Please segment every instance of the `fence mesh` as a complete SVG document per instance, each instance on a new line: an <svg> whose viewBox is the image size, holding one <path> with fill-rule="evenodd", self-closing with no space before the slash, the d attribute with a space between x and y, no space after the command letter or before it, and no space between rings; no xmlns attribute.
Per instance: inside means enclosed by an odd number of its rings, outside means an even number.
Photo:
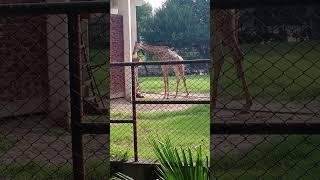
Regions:
<svg viewBox="0 0 320 180"><path fill-rule="evenodd" d="M52 14L54 13L32 15L25 13L1 15L0 20L0 70L1 74L0 81L0 115L0 179L72 179L73 173L71 125L70 127L71 113L70 90L75 91L74 87L70 87L70 75L74 76L73 72L70 72L69 63L78 60L74 58L70 59L69 36L72 30L71 25L68 21L68 10L61 14ZM107 107L100 104L106 101L108 70L106 65L109 58L109 43L107 37L104 43L99 40L109 35L109 24L107 14L90 13L92 14L82 14L79 26L81 41L81 63L82 77L78 78L81 82L84 114L81 122L108 122L107 116L101 113L101 109ZM85 135L83 139L85 170L88 179L105 179L109 177L109 145L108 135ZM28 10L40 4L34 4L24 7ZM94 112L94 108L99 108L101 114ZM93 66L101 63L105 64L99 68ZM75 12L78 6L71 6ZM97 92L100 87L102 92ZM94 93L97 98L92 98ZM65 3L69 6L73 3ZM99 24L99 27L92 25ZM49 5L42 8L50 7Z"/></svg>
<svg viewBox="0 0 320 180"><path fill-rule="evenodd" d="M203 145L208 155L209 151L209 75L207 70L210 60L203 60L207 62L201 62L181 64L166 64L160 65L155 62L146 62L150 64L141 63L139 66L131 65L137 74L136 80L136 99L133 101L124 96L124 97L111 100L111 117L112 121L111 130L111 160L132 161L135 156L134 149L134 141L137 141L137 147L138 161L143 162L149 162L157 160L156 159L150 140L159 140L163 141L168 137L175 145L185 147ZM181 79L177 88L177 79L174 75L180 76L173 71L173 66L181 66L182 64L185 68L186 89L183 82L183 78ZM169 96L165 97L164 80L162 68L167 69L164 67L168 67ZM132 77L129 72L127 77L125 77L130 84L125 85L132 91ZM134 128L132 121L135 115L136 113L136 120L137 140L134 139ZM122 124L121 121L127 120L127 124ZM114 66L111 63L111 69L120 66ZM179 91L176 97L176 88ZM111 87L113 84L111 76ZM119 67L125 68L123 65Z"/></svg>
<svg viewBox="0 0 320 180"><path fill-rule="evenodd" d="M213 59L212 98L216 101L212 119L213 127L218 124L229 124L228 127L235 129L235 124L246 126L246 124L258 124L261 129L250 129L250 125L242 129L242 134L236 134L211 132L211 167L212 179L317 179L319 175L319 136L305 131L301 134L299 130L311 123L316 123L319 119L319 69L320 65L319 22L319 6L299 6L265 7L261 6L256 8L233 10L211 9L212 29L212 55ZM277 133L263 133L263 129L277 128L271 124L289 124L296 123L298 127L289 134L289 129L278 129ZM215 91L216 86L223 86L222 90ZM248 94L246 91L245 86L247 86ZM221 66L222 70L218 73Z"/></svg>
<svg viewBox="0 0 320 180"><path fill-rule="evenodd" d="M81 14L79 43L80 61L75 63L77 57L70 59L70 33L73 27L67 19L68 13L32 15L15 15L10 14L0 16L0 59L1 63L0 92L1 117L0 130L0 179L70 179L72 175L72 138L70 129L71 109L70 89L75 94L76 87L70 87L70 75L74 78L74 72L70 72L69 62L76 64L80 63L80 78L83 106L82 122L91 123L108 123L108 103L109 92L111 97L111 159L120 161L137 160L145 162L156 160L149 140L170 138L174 145L189 146L203 145L207 154L211 145L211 168L213 179L317 179L319 175L319 135L296 135L282 133L263 135L249 133L255 129L246 129L244 134L221 135L211 132L211 144L209 143L210 112L213 111L213 127L217 123L253 123L267 125L271 123L296 123L304 126L313 123L317 123L319 116L319 91L320 19L319 6L292 7L256 8L244 9L235 11L229 10L212 13L212 31L213 63L209 70L209 62L190 63L176 64L167 64L147 63L136 66L132 64L112 65L109 73L109 41L121 47L121 42L109 38L109 17L105 14ZM89 179L105 179L109 174L108 162L109 156L108 135L84 135L83 142L86 174ZM164 94L166 71L168 76L168 87L170 94L166 99ZM216 108L209 110L210 96L215 103ZM179 94L175 97L177 83L179 78ZM121 52L120 48L110 53L111 61L115 52ZM210 69L214 76L210 79L209 75ZM114 18L111 22L118 21L122 18ZM109 74L111 79L109 90L108 83ZM184 76L188 91L184 88Z"/></svg>

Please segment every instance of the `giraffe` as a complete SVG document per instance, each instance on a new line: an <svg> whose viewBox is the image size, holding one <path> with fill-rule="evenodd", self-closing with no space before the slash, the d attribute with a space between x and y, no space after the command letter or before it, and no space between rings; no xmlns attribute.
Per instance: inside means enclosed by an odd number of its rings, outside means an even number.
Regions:
<svg viewBox="0 0 320 180"><path fill-rule="evenodd" d="M141 49L145 51L155 55L158 56L160 61L168 61L172 60L177 61L183 61L183 58L174 51L167 46L153 46L140 43L136 42L136 44L135 45L137 49ZM179 87L180 80L183 80L183 82L186 92L186 97L190 96L189 95L189 92L187 87L185 75L185 68L184 64L173 64L172 66L175 74L176 80L176 92L174 97L175 99L178 95ZM164 98L168 99L169 97L169 78L168 80L169 74L169 69L168 65L161 65L164 81Z"/></svg>
<svg viewBox="0 0 320 180"><path fill-rule="evenodd" d="M237 75L241 82L242 86L242 91L244 92L244 96L247 102L243 105L241 113L248 113L252 105L252 98L250 94L243 69L242 62L244 58L244 54L240 48L238 31L240 14L238 10L231 9L229 10L220 10L212 8L210 13L211 17L211 54L213 58L213 71L210 79L213 80L211 96L212 104L213 111L216 112L216 105L218 89L218 85L220 73L224 62L223 51L223 46L227 47L231 50L231 54L233 59Z"/></svg>

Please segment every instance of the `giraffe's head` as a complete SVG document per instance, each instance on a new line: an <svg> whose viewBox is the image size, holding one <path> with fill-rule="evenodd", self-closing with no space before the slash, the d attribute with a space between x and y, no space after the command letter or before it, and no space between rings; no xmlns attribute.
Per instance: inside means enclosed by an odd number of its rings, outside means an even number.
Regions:
<svg viewBox="0 0 320 180"><path fill-rule="evenodd" d="M137 52L138 51L142 49L142 42L140 42L136 41L135 44L134 48Z"/></svg>

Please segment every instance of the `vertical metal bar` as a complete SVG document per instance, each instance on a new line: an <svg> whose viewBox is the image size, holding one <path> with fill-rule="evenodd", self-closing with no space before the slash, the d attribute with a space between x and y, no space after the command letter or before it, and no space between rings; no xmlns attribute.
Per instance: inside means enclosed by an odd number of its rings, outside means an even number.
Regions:
<svg viewBox="0 0 320 180"><path fill-rule="evenodd" d="M78 14L68 14L68 25L69 47L69 62L70 84L71 108L71 117L72 139L72 146L73 168L74 180L84 180L85 173L84 168L83 147L82 136L79 128L81 124L81 120L83 109L82 110L81 87L81 66L80 59L81 61L80 54L80 18Z"/></svg>
<svg viewBox="0 0 320 180"><path fill-rule="evenodd" d="M132 105L133 123L133 129L134 151L134 159L136 163L138 160L138 152L137 133L137 129L136 112L136 90L135 73L135 66L133 65L131 65L131 74L132 92Z"/></svg>
<svg viewBox="0 0 320 180"><path fill-rule="evenodd" d="M209 105L210 109L210 123L213 124L214 122L215 115L213 107L213 104L215 98L217 98L213 96L213 92L214 86L213 82L214 76L214 59L211 59L211 61L209 65L209 74L210 78L209 76L210 86L209 85L210 89L210 107ZM213 48L212 46L211 48Z"/></svg>

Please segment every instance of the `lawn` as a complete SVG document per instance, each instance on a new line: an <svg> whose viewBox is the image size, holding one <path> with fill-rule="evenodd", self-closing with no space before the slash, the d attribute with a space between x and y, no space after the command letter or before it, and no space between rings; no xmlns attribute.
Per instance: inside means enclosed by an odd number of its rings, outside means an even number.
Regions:
<svg viewBox="0 0 320 180"><path fill-rule="evenodd" d="M320 139L318 135L311 136L291 135L292 136L274 137L272 141L259 144L256 148L248 152L241 154L231 154L223 157L212 159L212 166L211 170L215 178L223 180L228 180L237 179L241 180L254 179L263 179L267 180L278 179L298 179L309 180L318 179L320 176L320 152L319 147Z"/></svg>
<svg viewBox="0 0 320 180"><path fill-rule="evenodd" d="M10 152L11 148L16 146L17 139L12 136L4 136L0 135L0 156L2 156L8 152L12 154L11 157L17 160L12 162L8 162L5 160L0 162L0 179L13 179L18 180L41 179L51 179L68 180L73 178L72 169L72 161L65 163L55 163L51 161L45 160L41 161L37 161L31 158L23 161L19 158L24 155L21 155L19 151L16 156L16 157ZM109 175L110 169L109 162L105 160L86 160L85 165L86 179L91 180L101 180L106 179ZM53 129L51 130L62 130L60 129ZM23 154L28 157L27 153ZM54 137L59 135L55 134ZM23 148L20 150L23 151Z"/></svg>
<svg viewBox="0 0 320 180"><path fill-rule="evenodd" d="M207 75L188 75L187 78L187 86L190 93L209 93L210 85L209 76ZM142 91L146 93L160 93L164 92L164 88L163 77L139 77L140 86ZM176 82L175 77L171 76L169 79L169 85L170 93L174 95L176 87ZM185 89L182 81L180 81L179 88L179 93L185 93Z"/></svg>
<svg viewBox="0 0 320 180"><path fill-rule="evenodd" d="M73 178L72 167L71 163L63 164L51 164L47 162L42 162L30 161L28 162L16 162L7 164L1 163L0 166L0 179L4 178L4 180L8 178L18 180L41 179L51 179L68 180ZM109 164L104 161L99 161L90 161L86 162L85 167L86 175L86 179L91 180L101 180L106 179L109 174Z"/></svg>
<svg viewBox="0 0 320 180"><path fill-rule="evenodd" d="M175 145L192 146L202 145L209 155L209 109L208 105L195 105L187 110L180 112L159 112L155 113L147 112L141 112L137 114L138 122L138 138L139 158L142 160L155 160L155 156L152 150L152 147L149 142L152 138L163 140L166 138L170 138ZM120 124L111 124L111 156L115 159L133 158L133 136L132 125ZM131 114L115 113L111 113L112 119L117 119L130 118Z"/></svg>

